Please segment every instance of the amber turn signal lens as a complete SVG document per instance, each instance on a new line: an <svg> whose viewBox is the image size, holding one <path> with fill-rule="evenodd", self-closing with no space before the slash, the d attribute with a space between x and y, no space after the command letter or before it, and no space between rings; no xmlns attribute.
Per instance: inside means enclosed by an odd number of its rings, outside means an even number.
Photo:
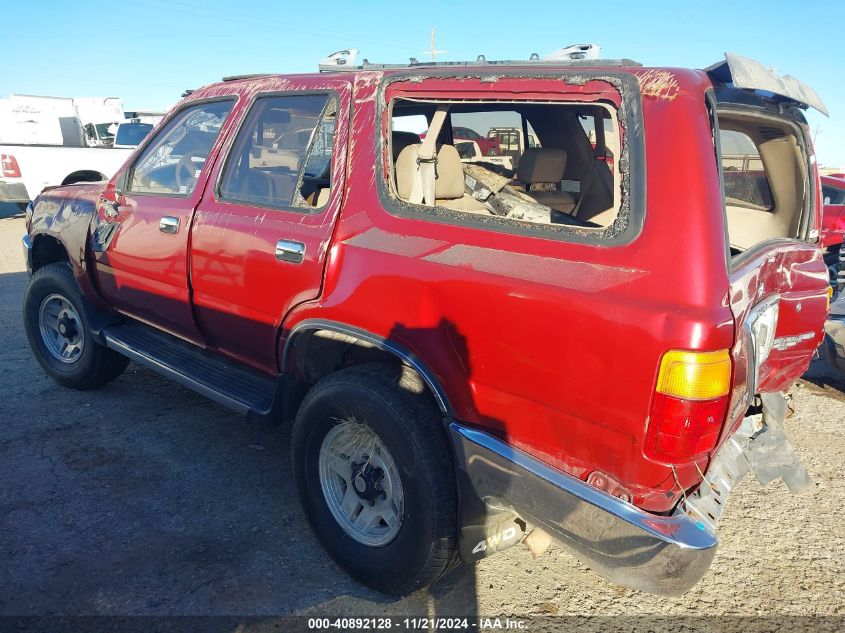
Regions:
<svg viewBox="0 0 845 633"><path fill-rule="evenodd" d="M678 350L667 351L661 361L658 377L656 391L662 394L686 400L708 400L721 397L729 393L732 367L729 350L722 350L710 352L701 352Z"/></svg>

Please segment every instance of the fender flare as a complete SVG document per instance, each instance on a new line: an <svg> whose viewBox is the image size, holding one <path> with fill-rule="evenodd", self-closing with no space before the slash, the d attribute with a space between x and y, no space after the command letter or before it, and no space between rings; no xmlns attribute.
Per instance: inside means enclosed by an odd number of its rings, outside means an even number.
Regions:
<svg viewBox="0 0 845 633"><path fill-rule="evenodd" d="M352 325L335 321L320 319L305 319L293 327L286 336L281 365L283 373L288 366L290 349L297 336L307 331L326 330L358 338L371 344L378 348L391 354L416 371L430 389L441 412L446 416L452 416L453 411L445 391L433 373L423 361L414 353L394 341Z"/></svg>

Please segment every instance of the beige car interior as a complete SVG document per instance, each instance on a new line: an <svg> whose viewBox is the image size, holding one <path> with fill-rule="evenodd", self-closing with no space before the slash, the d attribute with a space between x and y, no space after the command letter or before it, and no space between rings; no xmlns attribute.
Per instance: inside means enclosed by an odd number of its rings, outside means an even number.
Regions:
<svg viewBox="0 0 845 633"><path fill-rule="evenodd" d="M603 228L610 225L617 215L621 197L619 176L594 146L581 123L583 119L594 118L598 125L604 125L604 117L617 126L615 113L608 107L597 105L535 104L520 104L521 114L542 146L526 148L512 156L512 169L502 168L502 159L497 163L489 156L480 155L468 159L474 166L495 171L496 176L508 178L508 191L548 208L546 223L574 224L587 228ZM441 127L433 124L430 109L426 115L430 125L424 138L429 139L429 157L433 154L432 131L437 137L434 189L435 205L457 211L486 215L503 215L494 208L471 194L464 162L455 146L450 130L456 124L447 116ZM424 142L417 133L395 130L390 135L389 155L393 160L391 179L397 196L408 203L426 204L412 199L415 186L419 189L421 166L432 160L425 155ZM488 113L483 105L448 105L449 111L468 116L481 113L489 119L495 116L496 107L506 108L509 104L495 104ZM619 156L618 134L608 134L612 146L606 146L606 155ZM416 102L413 113L421 112L421 106ZM488 131L484 128L475 130L483 136ZM437 110L447 108L441 103ZM525 216L511 215L521 220ZM568 182L569 191L563 185Z"/></svg>
<svg viewBox="0 0 845 633"><path fill-rule="evenodd" d="M728 233L731 248L735 251L743 251L767 239L797 237L800 229L800 223L807 196L804 184L806 180L806 162L794 128L789 124L767 119L754 118L737 114L719 114L719 129L745 134L756 147L759 158L754 155L745 163L756 161L758 169L754 170L753 165L743 174L736 161L722 149L722 165L725 184ZM761 205L753 201L732 196L731 179L744 177L761 179L756 186L768 187L771 192L771 205Z"/></svg>
<svg viewBox="0 0 845 633"><path fill-rule="evenodd" d="M436 205L460 211L473 212L488 214L488 209L484 204L465 193L463 164L456 148L451 145L442 145L437 152L435 187L435 195ZM417 161L421 146L420 142L408 146L401 150L396 161L396 184L399 197L404 200L410 200L417 169Z"/></svg>

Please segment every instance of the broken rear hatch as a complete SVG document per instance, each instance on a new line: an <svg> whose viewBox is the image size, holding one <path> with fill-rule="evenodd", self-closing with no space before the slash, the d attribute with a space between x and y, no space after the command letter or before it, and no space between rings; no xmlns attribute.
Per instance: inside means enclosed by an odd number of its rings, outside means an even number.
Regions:
<svg viewBox="0 0 845 633"><path fill-rule="evenodd" d="M736 325L733 390L722 441L736 431L757 394L783 391L805 371L822 337L828 306L828 275L818 243L820 223L820 190L815 158L802 110L810 106L826 114L827 110L814 90L792 77L779 77L756 61L728 53L725 61L708 69L715 91L714 139L720 164L729 246L730 302Z"/></svg>

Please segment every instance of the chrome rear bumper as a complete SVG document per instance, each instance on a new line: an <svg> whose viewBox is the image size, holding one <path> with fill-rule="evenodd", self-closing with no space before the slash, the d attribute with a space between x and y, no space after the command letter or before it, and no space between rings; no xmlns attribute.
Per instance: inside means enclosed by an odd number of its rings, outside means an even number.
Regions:
<svg viewBox="0 0 845 633"><path fill-rule="evenodd" d="M690 589L708 569L715 554L717 542L715 534L683 513L668 517L650 514L551 467L490 435L452 422L450 430L459 468L463 470L477 496L493 508L511 510L536 527L540 527L600 574L612 582L643 591L665 595L679 595Z"/></svg>

